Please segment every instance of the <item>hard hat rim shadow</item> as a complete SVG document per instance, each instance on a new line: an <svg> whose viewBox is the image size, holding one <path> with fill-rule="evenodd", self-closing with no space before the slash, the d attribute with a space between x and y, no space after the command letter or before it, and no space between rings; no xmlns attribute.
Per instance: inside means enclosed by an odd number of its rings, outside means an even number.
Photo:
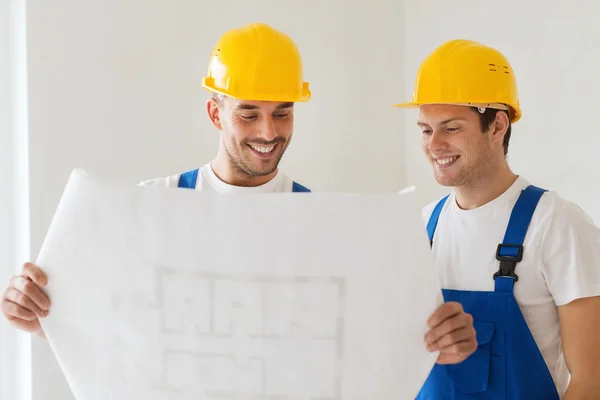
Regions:
<svg viewBox="0 0 600 400"><path fill-rule="evenodd" d="M391 105L396 108L417 108L423 105L455 105L482 108L504 109L509 112L511 123L515 123L522 118L515 74L508 60L500 52L493 48L471 40L457 39L448 41L439 46L423 60L417 73L411 101Z"/></svg>
<svg viewBox="0 0 600 400"><path fill-rule="evenodd" d="M302 61L299 51L296 45L288 35L264 23L252 23L226 32L220 37L211 54L207 75L202 78L201 86L208 91L230 97L243 100L286 102L307 102L312 98L309 82L304 81Z"/></svg>

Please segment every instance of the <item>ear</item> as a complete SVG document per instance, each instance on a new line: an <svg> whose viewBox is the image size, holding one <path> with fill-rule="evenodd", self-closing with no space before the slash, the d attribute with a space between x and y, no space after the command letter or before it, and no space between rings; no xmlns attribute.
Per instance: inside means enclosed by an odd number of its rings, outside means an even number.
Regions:
<svg viewBox="0 0 600 400"><path fill-rule="evenodd" d="M216 99L211 98L206 101L206 108L208 116L211 122L216 129L220 131L222 128L220 117L221 108L220 109Z"/></svg>
<svg viewBox="0 0 600 400"><path fill-rule="evenodd" d="M496 113L494 124L493 122L492 127L492 133L491 137L492 143L496 145L503 146L504 137L508 129L510 123L508 115L504 112L500 111Z"/></svg>

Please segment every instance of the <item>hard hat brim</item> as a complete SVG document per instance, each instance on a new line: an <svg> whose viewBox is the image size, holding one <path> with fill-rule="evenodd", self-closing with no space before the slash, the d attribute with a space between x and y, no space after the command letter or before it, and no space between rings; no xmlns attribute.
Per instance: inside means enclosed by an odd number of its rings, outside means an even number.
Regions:
<svg viewBox="0 0 600 400"><path fill-rule="evenodd" d="M213 85L205 78L203 78L201 85L203 89L213 93L216 93L241 100L252 101L263 101L286 102L302 103L311 101L312 93L309 88L308 83L305 84L301 93L291 94L292 95L280 94L273 95L256 93L256 92L246 95L240 92L221 90Z"/></svg>
<svg viewBox="0 0 600 400"><path fill-rule="evenodd" d="M410 102L406 102L408 103L403 103L393 104L392 107L399 108L416 108L420 106L422 104Z"/></svg>
<svg viewBox="0 0 600 400"><path fill-rule="evenodd" d="M397 108L417 108L423 105L443 104L452 105L464 106L471 107L479 107L477 106L489 107L489 104L485 105L487 102L475 102L472 104L467 103L445 102L407 102L403 103L393 104L392 107ZM506 106L506 111L509 111L511 122L512 124L520 120L522 115L520 108L516 109L514 107ZM503 109L505 108L490 107L490 108Z"/></svg>

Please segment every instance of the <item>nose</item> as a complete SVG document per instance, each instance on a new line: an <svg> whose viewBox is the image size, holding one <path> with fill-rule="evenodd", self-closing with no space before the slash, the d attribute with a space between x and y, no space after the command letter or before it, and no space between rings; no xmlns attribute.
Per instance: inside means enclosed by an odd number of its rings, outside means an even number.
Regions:
<svg viewBox="0 0 600 400"><path fill-rule="evenodd" d="M431 153L436 153L440 151L448 149L448 144L444 137L442 132L434 130L432 134L429 137L428 148Z"/></svg>
<svg viewBox="0 0 600 400"><path fill-rule="evenodd" d="M264 118L260 127L259 137L266 141L272 141L277 138L278 134L277 133L276 124L272 117Z"/></svg>

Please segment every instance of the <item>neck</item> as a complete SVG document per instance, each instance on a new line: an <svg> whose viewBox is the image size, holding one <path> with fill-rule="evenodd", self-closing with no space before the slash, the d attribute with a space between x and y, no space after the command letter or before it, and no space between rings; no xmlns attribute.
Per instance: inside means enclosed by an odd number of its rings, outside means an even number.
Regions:
<svg viewBox="0 0 600 400"><path fill-rule="evenodd" d="M220 152L214 160L210 164L213 171L220 180L230 185L244 187L254 187L262 185L270 181L277 175L278 169L267 175L261 176L252 176L242 173L232 165L227 155Z"/></svg>
<svg viewBox="0 0 600 400"><path fill-rule="evenodd" d="M468 185L465 185L455 188L456 200L459 207L466 210L474 209L483 206L503 194L515 181L518 177L510 169L507 163L504 160L501 168L497 168L494 172Z"/></svg>

